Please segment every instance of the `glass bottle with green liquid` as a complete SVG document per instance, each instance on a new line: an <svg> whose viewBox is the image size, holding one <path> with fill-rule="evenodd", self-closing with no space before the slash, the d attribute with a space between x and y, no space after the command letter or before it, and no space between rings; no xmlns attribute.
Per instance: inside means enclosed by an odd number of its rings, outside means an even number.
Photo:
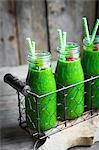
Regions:
<svg viewBox="0 0 99 150"><path fill-rule="evenodd" d="M79 82L84 81L84 75L79 54L80 54L80 48L78 44L74 43L66 43L65 46L58 49L58 60L56 70L56 77L57 87L60 88L65 86L66 87ZM68 89L64 91L66 96L64 100L64 94L63 92L59 92L57 95L57 100L58 104L57 108L58 114L58 118L59 116L61 120L68 119L74 119L82 115L84 110L84 83L82 83L80 84L75 86ZM65 110L64 107L64 103L66 103ZM65 117L64 119L64 115L65 113ZM61 43L60 45L62 45Z"/></svg>
<svg viewBox="0 0 99 150"><path fill-rule="evenodd" d="M28 73L26 81L26 84L29 85L33 93L40 95L40 96L56 90L56 84L53 73L52 74L51 61L51 55L50 53L46 51L45 52L39 51L41 52L36 52L35 54L31 55L28 56L29 67L28 68ZM40 98L38 98L38 107L34 100L33 96L27 96L25 100L26 110L26 114L27 126L31 129L37 129L38 127L38 119L39 121L39 127L40 131L45 131L49 129L50 129L56 125L56 117L57 119L56 112L56 93L54 93L47 96ZM39 118L37 118L37 113L39 113ZM36 108L38 109L36 112Z"/></svg>
<svg viewBox="0 0 99 150"><path fill-rule="evenodd" d="M82 63L85 76L85 79L87 79L91 77L99 76L99 36L97 35L96 34L99 24L99 19L97 19L94 29L91 36L89 36L88 26L87 23L86 18L83 18L84 24L84 26L86 37L83 41L83 56ZM88 109L99 109L99 79L96 79L92 82L87 82L85 85L85 89L87 93L86 94L85 101Z"/></svg>
<svg viewBox="0 0 99 150"><path fill-rule="evenodd" d="M99 36L96 36L93 43L90 46L88 43L87 39L85 38L83 42L83 57L82 62L85 75L86 80L87 79L93 76L93 77L95 76L99 76ZM86 103L88 108L90 109L91 107L95 109L99 109L99 87L98 89L99 85L99 79L95 79L92 84L91 82L86 83L86 93L87 91L86 96Z"/></svg>

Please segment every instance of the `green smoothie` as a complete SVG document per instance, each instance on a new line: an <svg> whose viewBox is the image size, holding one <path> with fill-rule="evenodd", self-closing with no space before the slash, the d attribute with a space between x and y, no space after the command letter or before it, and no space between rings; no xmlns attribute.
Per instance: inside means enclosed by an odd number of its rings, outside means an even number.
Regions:
<svg viewBox="0 0 99 150"><path fill-rule="evenodd" d="M88 46L86 42L87 41L84 41L83 56L82 62L85 75L86 80L87 79L91 77L92 76L98 76L99 74L99 50L96 46L98 43L99 45L99 36L97 41L97 36L95 40L95 41L92 45ZM95 109L99 109L99 88L98 90L99 84L99 79L96 79L93 81L94 85L93 83L91 87L91 82L86 83L86 86L85 86L87 94L86 95L86 103L88 108L90 109L91 107Z"/></svg>
<svg viewBox="0 0 99 150"><path fill-rule="evenodd" d="M57 98L58 96L57 102L58 100L58 109L57 107L58 115L63 121L64 119L64 115L66 115L66 119L73 119L78 117L81 116L84 110L84 85L83 83L81 84L76 86L65 90L65 94L67 94L67 95L64 100L64 96L63 92L58 93ZM76 55L71 55L70 57L72 58L60 59L63 57L60 57L57 64L56 73L56 80L58 84L57 88L61 88L61 86L59 85L65 86L65 87L79 82L82 81L84 81L84 76L81 64L80 58L76 58L78 57L77 51L76 50ZM64 109L64 102L66 106L66 109Z"/></svg>
<svg viewBox="0 0 99 150"><path fill-rule="evenodd" d="M56 93L53 94L49 95L45 97L38 99L38 105L36 105L36 103L32 96L28 96L26 99L26 113L27 123L28 127L32 129L37 129L38 131L38 127L39 125L40 131L44 131L49 129L55 126L56 124ZM38 70L36 65L36 69L35 70L32 64L30 68L29 66L29 72L28 74L26 83L31 87L33 93L35 93L39 95L42 95L52 91L55 91L56 89L56 85L54 77L52 71L51 67L46 68L42 68ZM36 107L37 107L39 114L39 119L37 116ZM39 121L39 122L37 121L38 119ZM31 122L32 120L32 124Z"/></svg>

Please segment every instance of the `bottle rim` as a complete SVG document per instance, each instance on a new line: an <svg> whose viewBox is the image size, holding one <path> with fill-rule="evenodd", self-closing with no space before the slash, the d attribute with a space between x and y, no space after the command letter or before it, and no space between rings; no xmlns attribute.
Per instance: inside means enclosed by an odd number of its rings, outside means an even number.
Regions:
<svg viewBox="0 0 99 150"><path fill-rule="evenodd" d="M28 59L26 60L30 61L36 59L51 59L51 55L50 52L47 51L37 50L36 49L36 53L34 55L28 54Z"/></svg>
<svg viewBox="0 0 99 150"><path fill-rule="evenodd" d="M66 54L73 51L75 52L80 52L80 47L78 43L75 43L75 42L67 42L66 47L65 47L65 50L59 47L57 47L57 50L56 50L58 53L60 53L60 54ZM72 46L71 45L72 45ZM71 47L70 47L71 46ZM67 49L67 50L66 50Z"/></svg>

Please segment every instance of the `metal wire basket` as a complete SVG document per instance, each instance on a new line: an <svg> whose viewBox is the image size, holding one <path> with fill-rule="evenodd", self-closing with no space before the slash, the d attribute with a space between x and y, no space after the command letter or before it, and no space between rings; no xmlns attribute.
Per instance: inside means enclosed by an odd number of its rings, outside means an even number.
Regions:
<svg viewBox="0 0 99 150"><path fill-rule="evenodd" d="M77 124L99 115L99 111L98 109L94 109L93 105L93 101L96 96L95 91L93 94L93 89L95 86L95 89L99 90L99 76L91 77L87 76L89 77L85 80L69 86L65 87L57 83L57 84L59 88L55 91L47 93L43 95L38 95L32 92L31 93L30 87L26 85L21 81L14 77L10 74L6 74L4 78L4 81L10 85L15 89L17 90L18 96L19 117L19 126L23 129L27 131L30 135L38 141L36 144L35 149L36 149L40 146L45 142L47 137L51 137L50 136L67 128L69 128ZM63 96L63 102L61 103L57 103L57 107L61 105L63 105L64 111L64 117L63 121L59 118L61 117L57 115L57 123L54 127L47 131L43 132L41 131L40 126L40 116L38 107L40 103L38 102L44 98L54 93L61 93ZM84 108L84 112L81 116L76 118L77 119L71 120L67 119L66 109L68 109L67 106L66 100L72 89L73 88L77 88L78 94L79 92L83 86L83 84L86 87L86 84L90 84L90 95L91 93L90 100L90 109L85 102ZM33 126L34 130L30 129L27 125L26 117L25 98L27 95L32 97L36 107L35 108L32 108L31 103L29 105L30 109L35 112L37 116L36 122L37 126L35 126L35 122L28 116L29 121L30 121ZM88 92L86 92L86 88L85 88L84 93L85 95L85 99L88 95ZM99 96L98 98L98 105L99 103ZM78 85L81 85L79 89L78 86ZM46 107L46 112L47 110L47 105ZM68 91L69 89L69 92L65 92ZM72 100L74 99L72 98L71 98Z"/></svg>

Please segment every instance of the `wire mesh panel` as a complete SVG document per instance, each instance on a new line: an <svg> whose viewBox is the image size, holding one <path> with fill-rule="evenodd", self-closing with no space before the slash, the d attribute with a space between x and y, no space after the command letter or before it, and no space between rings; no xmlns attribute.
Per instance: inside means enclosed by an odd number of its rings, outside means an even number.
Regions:
<svg viewBox="0 0 99 150"><path fill-rule="evenodd" d="M19 122L19 126L22 126L23 128L26 127L26 119L25 106L25 96L18 92L18 100L19 114L19 120L18 118Z"/></svg>
<svg viewBox="0 0 99 150"><path fill-rule="evenodd" d="M99 75L95 77L88 78L84 81L82 81L78 83L65 87L57 83L57 90L52 92L47 93L43 95L38 95L29 91L26 92L28 92L28 96L23 96L22 94L18 93L19 107L19 125L23 128L30 132L33 136L38 135L38 138L44 138L52 135L63 130L79 123L87 120L95 116L99 115ZM56 104L53 100L56 95L57 97L57 106L55 106ZM50 111L53 104L57 111ZM43 132L45 133L43 137L39 137L40 133L41 133Z"/></svg>

